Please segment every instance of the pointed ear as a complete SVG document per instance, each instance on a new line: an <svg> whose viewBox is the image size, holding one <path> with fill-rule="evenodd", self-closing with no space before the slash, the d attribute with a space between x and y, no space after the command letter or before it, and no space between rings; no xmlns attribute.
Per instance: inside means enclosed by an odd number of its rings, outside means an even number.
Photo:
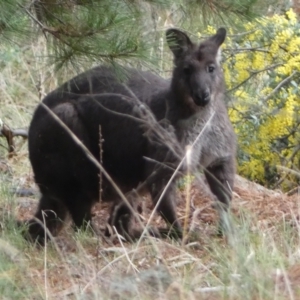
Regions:
<svg viewBox="0 0 300 300"><path fill-rule="evenodd" d="M216 34L210 38L211 40L211 41L215 42L215 44L219 47L224 41L226 37L226 29L224 28L220 28L218 29Z"/></svg>
<svg viewBox="0 0 300 300"><path fill-rule="evenodd" d="M183 32L177 29L175 29L171 28L166 31L166 37L168 45L170 49L173 53L176 59L177 58L178 58L190 48L191 48L193 44L187 35Z"/></svg>

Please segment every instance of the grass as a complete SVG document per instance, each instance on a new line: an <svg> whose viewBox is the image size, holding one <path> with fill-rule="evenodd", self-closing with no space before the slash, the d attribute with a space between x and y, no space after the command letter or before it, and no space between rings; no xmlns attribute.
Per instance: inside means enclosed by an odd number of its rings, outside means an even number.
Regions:
<svg viewBox="0 0 300 300"><path fill-rule="evenodd" d="M107 241L90 230L75 232L68 225L55 240L43 248L25 242L13 221L18 214L20 200L10 192L14 183L7 180L1 175L0 205L1 209L0 268L0 293L4 299L168 299L299 299L300 293L299 287L300 273L300 242L298 225L293 226L289 220L282 219L271 226L259 226L259 221L252 212L235 205L233 220L235 233L227 238L219 238L214 234L215 224L207 224L211 231L204 231L198 239L183 247L179 241L169 240L144 239L137 248L137 243L119 243L115 241Z"/></svg>
<svg viewBox="0 0 300 300"><path fill-rule="evenodd" d="M0 291L1 299L264 299L300 299L300 238L297 203L299 196L293 198L294 205L288 217L280 211L280 201L290 201L290 199L270 196L262 199L249 189L247 195L235 195L233 202L233 212L234 234L227 238L221 238L215 235L216 223L210 216L211 208L201 211L197 224L199 232L198 238L183 247L180 241L145 238L141 243L130 243L107 240L89 230L75 233L70 226L66 226L62 233L44 248L26 242L13 220L29 218L34 212L38 197L27 199L19 198L11 192L17 187L34 187L32 172L28 161L27 143L19 139L15 156L8 157L5 147L5 140L0 139L0 160L9 168L0 172ZM34 108L40 99L40 90L44 94L54 88L57 82L50 70L41 67L39 58L35 54L42 45L38 44L30 49L12 52L5 64L0 76L0 118L12 128L28 127ZM101 212L99 222L103 227L107 216L101 206L97 212ZM200 198L192 186L191 194L196 197L196 207L202 209ZM193 180L189 178L182 183L181 192L184 197L185 185ZM185 204L181 203L178 209L180 214L185 209Z"/></svg>

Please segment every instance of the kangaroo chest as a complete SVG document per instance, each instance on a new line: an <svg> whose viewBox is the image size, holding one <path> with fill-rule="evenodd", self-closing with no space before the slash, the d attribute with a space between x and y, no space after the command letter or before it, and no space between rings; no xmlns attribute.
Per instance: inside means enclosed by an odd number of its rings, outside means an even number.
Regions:
<svg viewBox="0 0 300 300"><path fill-rule="evenodd" d="M183 148L193 145L191 155L192 155L191 160L193 168L202 167L207 167L211 165L216 164L230 156L230 146L228 142L230 138L226 129L226 124L220 120L219 116L215 113L210 120L211 113L204 117L201 114L187 119L181 120L177 123L177 131L179 139Z"/></svg>

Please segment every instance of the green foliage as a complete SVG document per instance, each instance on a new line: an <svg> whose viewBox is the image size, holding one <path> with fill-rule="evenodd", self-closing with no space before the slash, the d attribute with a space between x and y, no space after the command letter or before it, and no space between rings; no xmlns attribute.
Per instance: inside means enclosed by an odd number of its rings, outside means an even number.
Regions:
<svg viewBox="0 0 300 300"><path fill-rule="evenodd" d="M162 2L166 6L171 4L167 1L154 1L150 4L146 1L141 2L117 0L113 2L106 0L51 1L5 0L0 3L0 36L4 41L25 46L37 42L39 37L44 37L47 44L47 55L49 59L48 64L53 64L59 69L70 64L82 65L85 60L91 63L98 62L111 62L117 59L125 60L134 58L147 59L146 51L152 39L151 34L144 39L142 37L151 17L152 6L158 9L163 8Z"/></svg>
<svg viewBox="0 0 300 300"><path fill-rule="evenodd" d="M298 180L299 175L295 176L299 169L300 157L299 149L300 141L299 127L300 123L299 113L300 107L300 92L298 87L300 83L300 25L293 11L289 10L285 14L256 19L252 22L244 24L242 33L234 34L231 29L224 51L226 58L224 65L225 76L228 90L235 100L230 110L230 116L239 138L239 173L251 179L270 186L280 186L284 188L291 188ZM292 173L287 171L287 168L296 171Z"/></svg>
<svg viewBox="0 0 300 300"><path fill-rule="evenodd" d="M146 64L156 62L161 56L158 50L159 39L168 26L191 28L197 26L197 30L206 23L225 24L234 17L249 18L258 12L257 2L261 3L259 13L264 13L271 3L278 0L259 1L255 0L223 0L205 1L191 0L187 1L153 0L138 1L134 0L116 0L112 2L108 0L68 0L64 1L52 0L3 0L0 4L0 36L3 40L16 43L20 45L30 45L37 42L39 36L43 36L47 42L47 55L49 59L48 63L59 69L71 63L74 66L82 66L84 62L95 63L107 62L111 63L117 60L125 61L130 58L130 65L135 57L139 63Z"/></svg>
<svg viewBox="0 0 300 300"><path fill-rule="evenodd" d="M105 61L123 58L124 59L138 56L143 57L143 53L145 46L139 38L141 35L141 26L136 26L139 22L141 12L134 6L123 1L115 1L113 6L109 1L94 2L91 1L83 6L71 7L62 4L54 6L50 17L41 16L41 26L46 35L50 37L48 40L48 49L54 53L54 61L60 68L65 62L72 61L75 56L77 61L86 57L93 61ZM69 12L73 9L73 13Z"/></svg>
<svg viewBox="0 0 300 300"><path fill-rule="evenodd" d="M256 16L264 14L267 10L267 9L274 0L268 1L246 0L225 0L221 1L217 0L190 0L187 9L188 13L192 15L196 12L201 16L196 23L196 27L201 21L205 24L212 24L219 25L230 22L235 23L237 18L242 19L250 19Z"/></svg>
<svg viewBox="0 0 300 300"><path fill-rule="evenodd" d="M9 41L9 42L20 43L31 40L32 34L31 26L29 20L26 15L20 8L20 3L25 3L28 1L6 0L2 0L0 3L0 31L1 43Z"/></svg>

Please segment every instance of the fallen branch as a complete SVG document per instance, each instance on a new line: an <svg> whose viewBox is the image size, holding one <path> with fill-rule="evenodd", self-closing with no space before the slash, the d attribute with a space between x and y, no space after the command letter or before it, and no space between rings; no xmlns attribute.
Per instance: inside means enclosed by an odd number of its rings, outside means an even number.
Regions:
<svg viewBox="0 0 300 300"><path fill-rule="evenodd" d="M17 136L20 136L27 140L28 136L28 131L25 129L11 129L9 126L2 122L1 118L0 120L0 137L5 137L7 141L8 145L8 149L9 153L10 153L14 152L15 148L14 140L13 138Z"/></svg>

